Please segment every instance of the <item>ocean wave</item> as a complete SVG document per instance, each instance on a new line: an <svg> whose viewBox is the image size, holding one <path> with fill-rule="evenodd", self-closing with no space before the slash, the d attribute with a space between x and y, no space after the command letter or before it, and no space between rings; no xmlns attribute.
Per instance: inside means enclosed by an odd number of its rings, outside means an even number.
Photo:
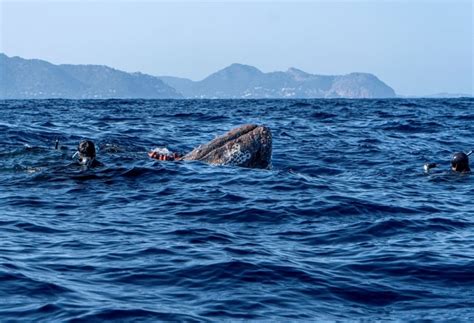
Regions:
<svg viewBox="0 0 474 323"><path fill-rule="evenodd" d="M449 172L452 152L472 150L472 98L441 100L413 99L407 100L52 100L0 101L3 115L0 125L0 281L0 315L3 320L52 321L211 321L256 320L272 321L421 320L473 320L474 225L471 198L474 191L474 176ZM267 124L273 133L273 166L269 171L210 165L199 162L161 162L149 159L146 152L158 146L184 153L243 123ZM71 157L83 137L96 141L101 167L90 169L78 166ZM422 167L425 162L437 162L440 166L426 175Z"/></svg>

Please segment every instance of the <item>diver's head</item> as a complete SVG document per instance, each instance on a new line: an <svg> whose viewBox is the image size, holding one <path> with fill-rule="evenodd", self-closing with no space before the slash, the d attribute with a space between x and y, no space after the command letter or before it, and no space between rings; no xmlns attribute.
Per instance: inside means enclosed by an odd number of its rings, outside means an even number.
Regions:
<svg viewBox="0 0 474 323"><path fill-rule="evenodd" d="M83 165L89 165L94 160L96 156L96 152L94 143L92 141L88 140L84 140L79 143L78 148L78 153L79 163Z"/></svg>
<svg viewBox="0 0 474 323"><path fill-rule="evenodd" d="M470 171L469 164L469 160L468 155L462 152L458 152L453 155L451 162L452 170L454 171L461 172L465 172Z"/></svg>

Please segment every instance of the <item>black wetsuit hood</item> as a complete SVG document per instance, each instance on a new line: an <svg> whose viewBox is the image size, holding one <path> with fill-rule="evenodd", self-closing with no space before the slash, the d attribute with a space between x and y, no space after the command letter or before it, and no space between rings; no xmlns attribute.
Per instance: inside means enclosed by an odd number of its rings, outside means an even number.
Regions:
<svg viewBox="0 0 474 323"><path fill-rule="evenodd" d="M468 155L462 152L460 152L454 154L451 161L451 165L453 169L454 170L460 172L465 172L470 171L469 164L469 159Z"/></svg>

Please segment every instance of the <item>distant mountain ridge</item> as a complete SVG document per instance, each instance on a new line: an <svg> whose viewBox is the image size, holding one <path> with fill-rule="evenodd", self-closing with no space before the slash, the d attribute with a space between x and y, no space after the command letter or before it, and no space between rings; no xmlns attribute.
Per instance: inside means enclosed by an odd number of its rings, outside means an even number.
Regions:
<svg viewBox="0 0 474 323"><path fill-rule="evenodd" d="M160 79L181 93L187 98L381 98L396 97L395 91L371 73L353 73L345 75L337 75L331 76L311 74L292 67L285 72L275 72L265 73L252 66L240 64L233 64L223 69L210 75L201 81L194 81L187 79L161 75Z"/></svg>
<svg viewBox="0 0 474 323"><path fill-rule="evenodd" d="M32 59L25 59L18 57L9 57L0 53L0 99L34 99L55 98L88 99L129 98L182 98L181 94L156 77L140 73L128 73L105 66L93 65L55 65L42 60Z"/></svg>
<svg viewBox="0 0 474 323"><path fill-rule="evenodd" d="M381 98L396 97L395 91L371 73L355 73L331 76L311 74L292 67L285 72L275 72L265 73L252 66L240 64L233 64L210 75L201 81L193 81L188 79L169 76L158 77L140 73L129 73L100 65L56 65L43 60L12 57L0 53L0 99L34 99L57 98L84 99L132 98L158 99L195 98L212 99L267 98Z"/></svg>

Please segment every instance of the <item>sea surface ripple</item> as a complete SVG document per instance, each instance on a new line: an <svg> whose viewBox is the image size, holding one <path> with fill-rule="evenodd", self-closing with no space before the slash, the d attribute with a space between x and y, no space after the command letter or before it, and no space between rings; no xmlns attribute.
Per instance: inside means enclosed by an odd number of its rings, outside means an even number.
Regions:
<svg viewBox="0 0 474 323"><path fill-rule="evenodd" d="M108 320L138 321L329 320L449 320L474 321L474 175L449 173L449 163L452 152L474 150L474 99L326 100L45 100L0 101L0 308L1 321L69 321L84 322ZM161 162L148 159L146 151L163 145L174 151L186 152L245 122L269 125L273 133L273 169L261 170L213 166L195 162ZM96 142L102 167L85 170L73 164L71 158L80 139L89 138ZM428 161L441 164L435 173L425 174L421 166ZM57 138L61 147L53 149Z"/></svg>

